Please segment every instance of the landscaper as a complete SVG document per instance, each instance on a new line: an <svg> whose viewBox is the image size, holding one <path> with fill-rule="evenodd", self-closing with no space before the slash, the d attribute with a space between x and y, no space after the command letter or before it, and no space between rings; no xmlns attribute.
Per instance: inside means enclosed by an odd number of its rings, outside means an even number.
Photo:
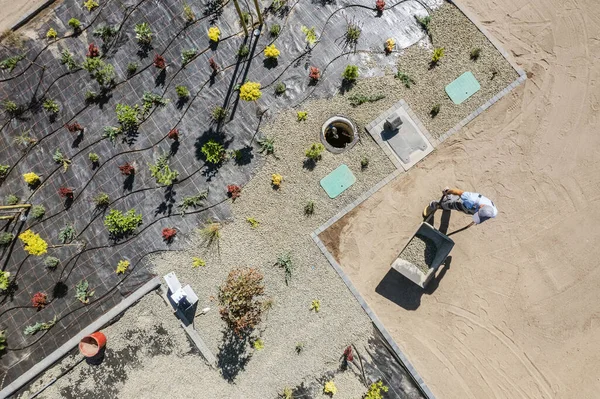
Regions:
<svg viewBox="0 0 600 399"><path fill-rule="evenodd" d="M427 217L438 209L449 210L457 210L473 216L473 221L467 228L475 224L479 224L491 218L495 218L498 212L493 202L486 197L478 193L468 192L458 189L451 189L447 187L442 191L444 195L440 201L433 201L430 203Z"/></svg>

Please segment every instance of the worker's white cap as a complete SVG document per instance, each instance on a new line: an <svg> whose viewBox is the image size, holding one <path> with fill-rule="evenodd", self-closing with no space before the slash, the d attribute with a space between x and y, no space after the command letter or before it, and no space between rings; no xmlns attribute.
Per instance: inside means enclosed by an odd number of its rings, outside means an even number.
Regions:
<svg viewBox="0 0 600 399"><path fill-rule="evenodd" d="M475 224L479 224L487 220L488 219L493 218L497 215L493 207L488 205L485 205L479 209L478 212L473 215L473 220Z"/></svg>

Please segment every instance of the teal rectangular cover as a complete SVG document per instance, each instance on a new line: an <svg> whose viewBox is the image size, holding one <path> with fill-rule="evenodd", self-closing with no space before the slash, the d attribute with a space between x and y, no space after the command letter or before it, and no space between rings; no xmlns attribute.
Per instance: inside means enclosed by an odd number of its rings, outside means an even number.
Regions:
<svg viewBox="0 0 600 399"><path fill-rule="evenodd" d="M466 100L478 91L479 91L481 87L479 83L472 73L473 72L468 71L463 74L444 88L446 92L452 101L456 104L460 104Z"/></svg>
<svg viewBox="0 0 600 399"><path fill-rule="evenodd" d="M356 178L349 169L347 165L343 164L337 168L322 179L321 178L320 184L326 192L330 198L335 198L338 196L353 184L356 182Z"/></svg>

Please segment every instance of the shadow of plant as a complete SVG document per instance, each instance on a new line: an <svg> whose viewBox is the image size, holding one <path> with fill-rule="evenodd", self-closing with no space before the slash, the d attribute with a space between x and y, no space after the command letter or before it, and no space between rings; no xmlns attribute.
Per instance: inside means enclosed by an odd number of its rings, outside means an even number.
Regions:
<svg viewBox="0 0 600 399"><path fill-rule="evenodd" d="M235 164L239 166L250 164L252 160L254 157L253 151L253 147L249 146L247 146L239 150L238 149L238 154L235 158Z"/></svg>
<svg viewBox="0 0 600 399"><path fill-rule="evenodd" d="M248 353L250 335L249 333L235 334L231 329L225 329L223 332L223 339L217 355L217 364L221 371L223 378L229 382L232 383L240 372L244 370L251 357L251 353Z"/></svg>

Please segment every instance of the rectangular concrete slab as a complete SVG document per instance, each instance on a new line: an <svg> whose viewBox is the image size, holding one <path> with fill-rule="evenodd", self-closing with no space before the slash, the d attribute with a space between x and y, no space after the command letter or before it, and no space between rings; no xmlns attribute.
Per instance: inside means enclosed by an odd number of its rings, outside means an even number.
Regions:
<svg viewBox="0 0 600 399"><path fill-rule="evenodd" d="M456 104L460 104L466 100L478 91L479 91L481 87L478 81L474 76L472 72L469 71L464 73L459 77L445 87L446 92L452 101Z"/></svg>
<svg viewBox="0 0 600 399"><path fill-rule="evenodd" d="M350 170L347 165L343 164L337 168L322 179L321 178L320 185L326 192L330 198L335 198L338 196L353 184L356 182L356 178Z"/></svg>
<svg viewBox="0 0 600 399"><path fill-rule="evenodd" d="M433 147L423 132L419 127L419 123L412 117L408 113L403 105L398 103L386 111L370 124L367 126L367 130L379 145L386 151L386 147L390 149L392 162L395 158L405 172L432 151ZM386 129L385 124L386 118L395 116L400 116L402 123L398 130L393 131Z"/></svg>

